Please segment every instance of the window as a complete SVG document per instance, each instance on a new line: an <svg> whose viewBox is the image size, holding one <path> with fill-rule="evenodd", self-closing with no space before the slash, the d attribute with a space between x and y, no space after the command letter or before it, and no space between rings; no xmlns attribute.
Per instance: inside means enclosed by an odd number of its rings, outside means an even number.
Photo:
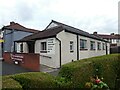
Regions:
<svg viewBox="0 0 120 90"><path fill-rule="evenodd" d="M23 50L23 43L21 43L20 46L20 51L22 54Z"/></svg>
<svg viewBox="0 0 120 90"><path fill-rule="evenodd" d="M73 52L74 50L74 45L73 41L70 41L70 52Z"/></svg>
<svg viewBox="0 0 120 90"><path fill-rule="evenodd" d="M105 43L103 43L103 50L105 50Z"/></svg>
<svg viewBox="0 0 120 90"><path fill-rule="evenodd" d="M47 53L47 46L46 42L41 42L41 53Z"/></svg>
<svg viewBox="0 0 120 90"><path fill-rule="evenodd" d="M95 50L95 41L90 41L90 48L91 50Z"/></svg>
<svg viewBox="0 0 120 90"><path fill-rule="evenodd" d="M86 50L87 48L87 40L81 39L80 40L80 49L82 50Z"/></svg>
<svg viewBox="0 0 120 90"><path fill-rule="evenodd" d="M98 50L101 50L101 43L99 41L98 43L97 47L98 45Z"/></svg>

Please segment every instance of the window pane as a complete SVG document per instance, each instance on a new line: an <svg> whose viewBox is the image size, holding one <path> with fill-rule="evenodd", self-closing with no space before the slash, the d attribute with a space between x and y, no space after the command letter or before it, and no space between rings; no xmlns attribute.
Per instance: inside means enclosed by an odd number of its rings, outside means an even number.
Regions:
<svg viewBox="0 0 120 90"><path fill-rule="evenodd" d="M70 41L70 51L73 51L74 49L74 45L73 41Z"/></svg>
<svg viewBox="0 0 120 90"><path fill-rule="evenodd" d="M101 44L102 43L98 42L98 50L101 50Z"/></svg>
<svg viewBox="0 0 120 90"><path fill-rule="evenodd" d="M90 41L91 45L90 43L91 47L90 45L91 48L89 49L94 50L95 50L95 42L94 41Z"/></svg>
<svg viewBox="0 0 120 90"><path fill-rule="evenodd" d="M47 50L46 42L41 42L41 50Z"/></svg>
<svg viewBox="0 0 120 90"><path fill-rule="evenodd" d="M86 49L87 47L87 40L81 39L80 40L80 49Z"/></svg>
<svg viewBox="0 0 120 90"><path fill-rule="evenodd" d="M21 43L20 46L20 52L23 52L23 43Z"/></svg>

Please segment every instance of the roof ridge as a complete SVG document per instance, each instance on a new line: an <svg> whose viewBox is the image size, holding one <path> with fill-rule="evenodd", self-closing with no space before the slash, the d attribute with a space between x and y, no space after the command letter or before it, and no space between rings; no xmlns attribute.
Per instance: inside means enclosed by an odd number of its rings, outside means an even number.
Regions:
<svg viewBox="0 0 120 90"><path fill-rule="evenodd" d="M51 21L59 24L60 24L73 28L84 32L89 34L91 34L87 32L82 30L69 25L63 23L53 20Z"/></svg>
<svg viewBox="0 0 120 90"><path fill-rule="evenodd" d="M13 29L24 31L31 32L35 32L40 31L35 29L29 28L28 28L18 23L14 22L14 24L7 25L2 28L6 28Z"/></svg>

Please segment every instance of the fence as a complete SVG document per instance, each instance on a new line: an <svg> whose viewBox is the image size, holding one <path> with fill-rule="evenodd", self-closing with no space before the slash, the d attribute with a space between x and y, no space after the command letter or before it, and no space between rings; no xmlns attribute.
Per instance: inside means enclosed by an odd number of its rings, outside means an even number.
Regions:
<svg viewBox="0 0 120 90"><path fill-rule="evenodd" d="M4 54L3 52L3 57L4 61L10 63L17 64L25 68L29 69L33 71L40 71L40 63L38 62L40 62L39 58L39 54L29 53L17 53L5 52Z"/></svg>

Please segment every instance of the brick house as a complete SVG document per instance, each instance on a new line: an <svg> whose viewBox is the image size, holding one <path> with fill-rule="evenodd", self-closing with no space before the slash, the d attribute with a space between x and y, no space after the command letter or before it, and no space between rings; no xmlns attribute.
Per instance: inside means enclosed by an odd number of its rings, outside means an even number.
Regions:
<svg viewBox="0 0 120 90"><path fill-rule="evenodd" d="M99 34L96 32L95 32L92 34L99 36L100 38L104 38L103 39L108 41L109 43L110 41L110 46L112 47L116 46L120 46L120 34L116 34L112 33L110 35L104 34Z"/></svg>
<svg viewBox="0 0 120 90"><path fill-rule="evenodd" d="M14 22L10 22L10 25L9 25L2 27L1 31L0 29L0 34L4 36L2 37L4 41L1 46L0 48L2 48L2 52L13 52L15 50L16 52L17 47L13 47L18 45L14 45L14 41L19 40L26 36L30 35L34 33L37 33L38 31L39 30L30 29L23 26L19 24Z"/></svg>

